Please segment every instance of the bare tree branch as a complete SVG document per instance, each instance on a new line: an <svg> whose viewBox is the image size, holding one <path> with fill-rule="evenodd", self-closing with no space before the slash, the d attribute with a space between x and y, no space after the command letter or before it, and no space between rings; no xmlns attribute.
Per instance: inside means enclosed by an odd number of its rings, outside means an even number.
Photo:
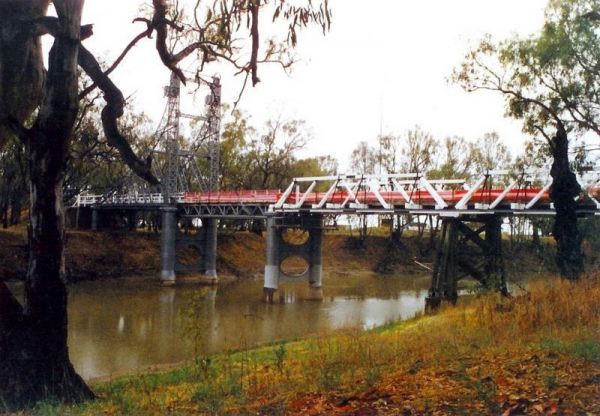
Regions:
<svg viewBox="0 0 600 416"><path fill-rule="evenodd" d="M242 87L240 90L240 91L237 98L234 102L233 104L232 113L236 109L238 105L241 100L243 93L244 92L247 85L248 77L249 79L249 75L250 74L246 73Z"/></svg>
<svg viewBox="0 0 600 416"><path fill-rule="evenodd" d="M117 121L123 114L125 101L122 93L110 79L109 77L104 74L94 56L84 47L80 45L79 62L80 66L98 87L102 90L106 104L101 113L102 124L108 143L113 146L118 150L126 164L139 176L153 185L158 185L159 181L154 175L151 170L151 166L145 163L136 156L126 139L120 132L118 126Z"/></svg>
<svg viewBox="0 0 600 416"><path fill-rule="evenodd" d="M122 93L103 71L95 58L84 46L80 44L79 49L78 64L86 73L91 78L93 83L103 92L106 105L101 113L102 124L108 143L116 148L127 165L139 176L153 185L158 185L159 181L153 174L150 166L137 157L133 151L126 138L122 136L119 130L117 121L123 114L125 101ZM59 29L59 24L53 23L52 18L45 19L45 27L48 31L48 33L56 37L60 33L55 31ZM58 18L54 20L58 23Z"/></svg>
<svg viewBox="0 0 600 416"><path fill-rule="evenodd" d="M260 0L251 0L250 5L250 11L252 18L251 27L252 47L250 63L249 64L252 75L252 83L254 87L260 80L257 74L257 64L259 45L259 29L258 31L259 16Z"/></svg>
<svg viewBox="0 0 600 416"><path fill-rule="evenodd" d="M583 18L585 18L594 21L599 21L600 19L600 13L599 13L596 11L592 11L580 16Z"/></svg>
<svg viewBox="0 0 600 416"><path fill-rule="evenodd" d="M178 62L172 54L168 51L167 44L168 31L167 28L167 4L165 0L153 0L154 14L152 22L152 26L157 33L156 44L156 49L163 64L173 72L185 86L186 83L186 78L182 71L177 66Z"/></svg>
<svg viewBox="0 0 600 416"><path fill-rule="evenodd" d="M552 151L553 153L555 148L555 147L553 142L550 136L545 132L543 128L538 125L534 125L533 127L544 137L547 142L547 143Z"/></svg>
<svg viewBox="0 0 600 416"><path fill-rule="evenodd" d="M104 71L104 75L107 76L115 70L129 52L137 43L137 42L145 37L150 37L152 32L150 27L145 31L140 33L132 40L128 44L120 55L106 71ZM87 95L98 86L94 83L93 83L80 92L79 97L81 99Z"/></svg>
<svg viewBox="0 0 600 416"><path fill-rule="evenodd" d="M24 31L27 31L29 36L34 37L39 37L48 34L53 34L53 36L57 34L60 28L59 20L55 17L45 16L30 23L30 25L24 26ZM85 40L93 35L93 25L89 24L80 26L80 40Z"/></svg>

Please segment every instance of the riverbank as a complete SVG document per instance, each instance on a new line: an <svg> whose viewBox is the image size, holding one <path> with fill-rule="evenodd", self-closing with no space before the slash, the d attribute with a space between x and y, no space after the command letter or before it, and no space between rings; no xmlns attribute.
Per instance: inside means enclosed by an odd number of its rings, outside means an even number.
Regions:
<svg viewBox="0 0 600 416"><path fill-rule="evenodd" d="M69 281L95 280L105 278L118 278L124 276L157 276L160 269L160 237L158 233L141 232L100 232L68 230L66 246L66 270ZM343 273L357 271L374 271L381 274L417 274L428 273L427 267L431 267L433 260L433 245L429 243L426 235L422 240L408 230L400 243L392 243L388 235L374 230L364 242L346 232L330 231L325 233L323 249L323 265L325 269ZM264 236L249 232L219 233L217 268L220 276L224 278L254 278L262 276L264 270L266 242ZM21 280L25 273L27 257L26 232L24 225L0 231L0 275L3 280ZM553 266L551 256L552 242L543 242L540 248L535 248L529 243L518 244L514 249L506 242L506 257L512 260L506 264L509 275L537 273L551 271Z"/></svg>
<svg viewBox="0 0 600 416"><path fill-rule="evenodd" d="M69 230L67 234L66 253L66 263L67 275L70 281L92 280L125 276L157 276L160 270L160 235L156 233L142 232L131 233L121 232L98 232ZM251 232L219 233L217 269L222 277L247 278L261 276L264 270L265 260L266 242L264 237ZM329 235L325 237L323 248L324 267L341 271L350 270L373 270L386 254L387 238L380 236L369 236L362 249L354 246L347 235ZM26 269L26 234L23 227L0 231L0 275L7 280L20 280L24 274ZM416 271L420 268L407 257L406 264L406 272ZM184 256L195 253L183 253Z"/></svg>
<svg viewBox="0 0 600 416"><path fill-rule="evenodd" d="M210 414L314 415L323 414L364 415L387 414L463 414L500 415L545 414L598 414L600 410L600 308L600 273L574 283L548 279L532 283L527 293L507 300L491 294L460 298L458 306L444 309L435 315L387 325L372 331L347 330L294 342L282 343L250 350L196 357L193 362L170 371L132 376L92 385L99 397L97 401L72 408L42 404L32 413L41 415Z"/></svg>

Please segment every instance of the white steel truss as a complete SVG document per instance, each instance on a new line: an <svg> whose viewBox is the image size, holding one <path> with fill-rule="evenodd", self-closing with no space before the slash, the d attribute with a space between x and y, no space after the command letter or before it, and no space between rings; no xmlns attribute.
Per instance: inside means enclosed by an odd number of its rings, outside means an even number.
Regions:
<svg viewBox="0 0 600 416"><path fill-rule="evenodd" d="M466 179L429 179L416 173L369 175L345 175L295 178L275 204L271 205L270 213L304 210L326 213L365 213L382 214L402 211L442 215L459 215L463 213L500 211L510 211L516 214L549 212L554 210L552 204L547 201L548 193L552 182L548 175L523 172L518 175L512 175L506 170L489 171L471 180ZM600 210L600 172L593 171L578 179L583 186L589 203L583 205L596 211Z"/></svg>

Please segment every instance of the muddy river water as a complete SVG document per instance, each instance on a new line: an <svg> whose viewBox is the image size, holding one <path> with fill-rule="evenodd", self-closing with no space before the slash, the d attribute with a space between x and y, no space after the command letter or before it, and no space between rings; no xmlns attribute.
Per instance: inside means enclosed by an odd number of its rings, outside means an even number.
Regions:
<svg viewBox="0 0 600 416"><path fill-rule="evenodd" d="M293 339L345 327L371 328L390 321L409 318L423 310L429 279L426 275L385 277L367 273L346 274L340 273L326 273L324 277L324 301L303 300L307 293L306 282L283 283L272 305L261 302L262 280L243 280L224 284L211 288L190 284L173 287L162 287L153 279L125 279L78 283L70 287L69 316L69 343L71 359L79 373L86 379L136 372L154 366L180 362L200 355L276 341Z"/></svg>

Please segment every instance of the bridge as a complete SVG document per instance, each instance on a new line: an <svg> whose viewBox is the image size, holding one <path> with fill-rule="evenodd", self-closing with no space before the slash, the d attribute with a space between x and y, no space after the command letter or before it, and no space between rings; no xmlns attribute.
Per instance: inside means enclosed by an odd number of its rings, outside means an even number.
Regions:
<svg viewBox="0 0 600 416"><path fill-rule="evenodd" d="M165 284L175 284L179 272L201 272L211 281L216 281L217 221L229 219L260 219L266 221L266 261L264 275L264 298L270 302L281 281L307 280L312 298L322 298L322 244L325 219L343 216L406 216L412 218L435 216L441 218L441 229L432 274L428 303L434 307L444 300L455 301L457 296L457 281L468 275L488 286L495 285L502 293L508 293L502 256L501 229L504 218L512 216L551 216L556 213L549 197L551 179L547 173L489 171L472 178L445 178L433 179L417 173L366 175L343 174L331 176L294 178L285 190L256 190L222 191L217 190L220 123L220 80L215 77L209 81L197 78L192 81L209 87L204 115L196 116L181 113L179 109L180 84L174 75L165 90L168 104L156 135L161 147L157 152L157 172L163 186L154 190L135 183L127 189L99 194L83 193L77 196L71 209L91 211L91 228L97 231L108 216L126 216L134 225L136 212L149 211L161 214L161 281ZM600 172L588 172L580 181L586 190L577 199L577 213L582 216L600 215ZM200 133L187 149L180 149L179 124L183 116L205 121ZM301 257L307 267L297 275L284 271L281 266L288 257ZM195 264L182 264L175 254L186 247L194 247L201 255ZM308 233L305 241L299 244L286 238L288 229L299 229ZM208 160L208 172L199 172L194 158L199 154ZM186 221L203 225L191 232L183 233L179 223ZM195 178L196 190L190 189L190 177ZM477 257L464 258L467 249Z"/></svg>
<svg viewBox="0 0 600 416"><path fill-rule="evenodd" d="M502 255L501 230L503 218L511 216L551 216L556 213L549 197L550 181L542 182L534 176L522 174L512 178L507 171L486 172L475 180L459 179L428 179L417 174L343 175L294 179L285 191L268 190L182 192L175 194L167 201L162 193L109 195L78 195L74 208L89 207L92 211L92 228L97 230L99 216L149 210L162 212L161 247L162 270L161 277L164 284L175 284L177 272L202 272L210 278L216 280L217 221L225 219L265 219L267 223L267 253L264 278L264 295L270 301L280 282L303 279L308 281L311 298L322 297L322 245L324 221L327 217L371 215L386 216L406 215L416 218L426 215L439 216L442 224L429 298L433 305L444 299L456 300L458 277L466 274L485 284L495 280L503 293L507 291ZM600 172L590 172L586 179L586 190L578 199L578 215L600 215L600 202L597 195L600 183ZM177 261L176 252L188 246L194 247L203 254L197 265L184 265ZM281 269L282 262L288 257L301 257L309 267L299 274L288 274ZM182 234L178 222L184 218L201 219L202 227L197 234ZM302 244L294 244L284 239L286 229L300 229L308 232L308 239ZM479 248L481 261L479 265L460 257L466 243Z"/></svg>

